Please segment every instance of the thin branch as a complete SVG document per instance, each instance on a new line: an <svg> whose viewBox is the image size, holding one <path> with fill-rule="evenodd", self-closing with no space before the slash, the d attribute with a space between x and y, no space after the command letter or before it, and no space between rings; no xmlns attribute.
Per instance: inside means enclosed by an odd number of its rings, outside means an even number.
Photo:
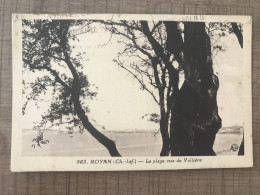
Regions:
<svg viewBox="0 0 260 195"><path fill-rule="evenodd" d="M46 71L47 70L54 76L56 81L62 85L62 86L68 90L72 90L71 89L59 76L57 72L49 67L46 67Z"/></svg>
<svg viewBox="0 0 260 195"><path fill-rule="evenodd" d="M164 53L164 49L162 47L156 40L152 35L149 29L148 25L146 21L141 21L143 32L146 36L148 40L152 45L157 56L161 58L168 69L172 74L177 74L178 72L169 61L169 57Z"/></svg>
<svg viewBox="0 0 260 195"><path fill-rule="evenodd" d="M128 32L132 35L132 39L131 39L135 47L141 52L147 56L151 59L153 58L150 53L149 53L137 45L136 40L136 38L133 32L127 27L128 28Z"/></svg>
<svg viewBox="0 0 260 195"><path fill-rule="evenodd" d="M127 27L131 29L141 31L141 29L137 26L132 26L126 23L126 20L125 23L122 21L118 22L110 21L98 20L94 20L96 21L106 25L115 26L115 25L118 26Z"/></svg>
<svg viewBox="0 0 260 195"><path fill-rule="evenodd" d="M68 90L72 90L71 89L60 77L58 73L54 70L47 66L34 66L29 63L29 61L28 61L24 59L23 59L26 64L28 64L31 69L36 70L46 70L48 71L54 76L55 80L56 81L62 85L62 86Z"/></svg>
<svg viewBox="0 0 260 195"><path fill-rule="evenodd" d="M159 103L154 94L147 88L143 82L144 81L142 81L130 70L124 66L122 62L119 60L120 59L114 61L121 67L131 74L141 85L143 89L147 91L153 98L155 102L159 105Z"/></svg>
<svg viewBox="0 0 260 195"><path fill-rule="evenodd" d="M156 29L162 24L162 21L159 21L158 23L154 25L153 29L151 31L152 35Z"/></svg>
<svg viewBox="0 0 260 195"><path fill-rule="evenodd" d="M59 57L52 55L48 55L51 57L59 61L65 61L65 59L61 57Z"/></svg>

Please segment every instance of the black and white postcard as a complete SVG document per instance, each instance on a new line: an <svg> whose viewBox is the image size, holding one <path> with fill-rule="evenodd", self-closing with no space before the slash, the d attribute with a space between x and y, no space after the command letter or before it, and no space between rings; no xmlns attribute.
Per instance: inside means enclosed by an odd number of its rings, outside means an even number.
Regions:
<svg viewBox="0 0 260 195"><path fill-rule="evenodd" d="M252 141L251 60L252 20L250 16L171 15L63 14L51 15L13 14L12 45L13 90L12 125L12 148L11 171L97 171L187 169L212 168L253 167Z"/></svg>

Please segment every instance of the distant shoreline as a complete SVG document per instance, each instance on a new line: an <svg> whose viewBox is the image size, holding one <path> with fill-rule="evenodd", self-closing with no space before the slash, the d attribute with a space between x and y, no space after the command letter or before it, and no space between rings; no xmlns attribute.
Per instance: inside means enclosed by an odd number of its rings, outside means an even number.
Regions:
<svg viewBox="0 0 260 195"><path fill-rule="evenodd" d="M107 134L105 133L160 133L159 129L136 129L130 130L132 129L127 129L125 130L101 130L100 132ZM244 128L243 126L231 126L229 127L222 127L218 132L218 134L243 134ZM42 130L45 132L52 132L55 134L72 134L81 133L79 132L73 132L66 130L56 130L50 129L48 130ZM39 132L39 130L27 129L22 129L23 133L30 133L35 134Z"/></svg>

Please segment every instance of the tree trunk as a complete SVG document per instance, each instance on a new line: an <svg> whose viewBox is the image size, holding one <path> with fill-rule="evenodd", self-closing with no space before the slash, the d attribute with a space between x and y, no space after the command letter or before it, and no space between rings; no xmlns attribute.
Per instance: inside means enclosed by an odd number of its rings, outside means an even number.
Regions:
<svg viewBox="0 0 260 195"><path fill-rule="evenodd" d="M188 126L189 122L187 121L188 117L184 115L180 109L180 104L184 102L182 105L183 108L190 104L191 100L184 100L195 95L191 93L187 94L191 89L186 90L186 85L184 82L184 86L181 91L178 88L179 76L179 72L173 72L170 76L171 81L171 85L173 90L171 97L172 104L171 109L170 136L171 156L179 156L184 154L187 155L191 154L191 148L189 142L189 137ZM173 54L175 58L179 65L180 70L185 68L183 54L184 45L181 34L178 28L178 22L166 21L164 23L166 28L167 38L166 43L166 47L167 51ZM189 107L187 112L190 113Z"/></svg>
<svg viewBox="0 0 260 195"><path fill-rule="evenodd" d="M241 47L242 49L243 47L243 36L241 31L238 27L237 23L232 22L231 24L232 26L233 31L235 34Z"/></svg>
<svg viewBox="0 0 260 195"><path fill-rule="evenodd" d="M188 156L193 154L193 150L190 138L194 135L191 131L192 123L192 117L195 113L193 109L198 102L198 98L199 99L197 94L191 86L185 80L182 87L176 95L174 102L175 105L172 108L172 115L170 125L170 129L171 151L171 155L174 156L184 156L182 155Z"/></svg>
<svg viewBox="0 0 260 195"><path fill-rule="evenodd" d="M156 55L162 60L170 74L174 75L178 75L178 71L173 67L171 61L170 63L168 55L165 53L164 49L156 40L152 35L149 29L148 23L145 21L141 21L141 27L145 36L146 36L148 40L152 46ZM167 133L164 129L160 129L165 131L162 134L163 140L164 142L164 136L165 138L166 144L164 144L163 149L164 150L160 153L165 155L166 151L165 153L167 146L167 139L169 139L168 131L168 123L167 126ZM180 77L176 77L172 80L177 79L177 83L171 82L175 84L175 86L171 86L173 91L176 92L178 91L178 78ZM172 99L171 102L173 102ZM168 135L168 138L165 137L167 137ZM168 116L169 118L169 115Z"/></svg>
<svg viewBox="0 0 260 195"><path fill-rule="evenodd" d="M163 111L163 109L161 109L160 127L160 130L162 138L162 144L163 142L162 148L160 154L160 156L167 156L169 155L170 147L170 142L168 130L168 126L169 118L168 114Z"/></svg>
<svg viewBox="0 0 260 195"><path fill-rule="evenodd" d="M218 114L218 110L216 97L219 84L217 76L213 74L213 69L212 65L210 40L205 31L205 23L192 23L186 22L184 28L184 60L183 69L185 73L185 81L180 91L176 95L174 106L172 110L172 115L170 128L171 144L171 155L193 155L197 156L202 155L215 155L213 148L216 133L221 128L221 120Z"/></svg>
<svg viewBox="0 0 260 195"><path fill-rule="evenodd" d="M190 134L190 143L193 150L191 155L215 155L213 150L213 146L215 139L216 133L222 127L221 120L218 114L217 97L217 93L219 85L218 77L213 73L213 66L211 55L211 46L210 39L205 30L205 23L185 23L184 37L185 37L184 49L185 63L188 68L185 71L185 77L187 81L191 83L191 85L195 90L198 95L198 101L194 101L193 109L193 115L191 119L191 125L189 130Z"/></svg>
<svg viewBox="0 0 260 195"><path fill-rule="evenodd" d="M114 141L113 141L97 130L91 123L88 119L88 118L85 114L85 112L82 107L79 100L79 96L75 95L73 97L74 106L78 116L82 122L85 128L94 138L107 148L107 149L112 157L119 157L121 156L117 149L115 144Z"/></svg>
<svg viewBox="0 0 260 195"><path fill-rule="evenodd" d="M106 147L112 157L117 157L121 156L116 147L115 142L110 139L96 129L91 123L85 113L85 112L82 107L79 99L80 95L80 89L81 91L79 77L77 72L71 61L69 54L67 52L67 47L68 41L67 34L69 26L66 26L66 21L61 22L61 29L65 30L64 31L60 36L61 40L61 45L65 59L64 61L65 61L67 65L70 70L73 77L73 82L71 90L71 96L74 106L76 112L83 125L88 132L99 142Z"/></svg>
<svg viewBox="0 0 260 195"><path fill-rule="evenodd" d="M238 155L244 155L244 137L243 135L243 139L240 146L238 153Z"/></svg>
<svg viewBox="0 0 260 195"><path fill-rule="evenodd" d="M237 23L231 23L233 31L237 38L241 48L243 49L243 35L241 31L238 27ZM238 155L244 155L244 131L243 133L243 137L239 150Z"/></svg>

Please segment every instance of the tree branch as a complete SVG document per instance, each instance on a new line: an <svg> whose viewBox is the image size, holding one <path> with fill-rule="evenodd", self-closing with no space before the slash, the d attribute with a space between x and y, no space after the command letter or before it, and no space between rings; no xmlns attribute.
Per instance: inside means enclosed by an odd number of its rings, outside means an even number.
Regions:
<svg viewBox="0 0 260 195"><path fill-rule="evenodd" d="M128 31L132 36L132 38L131 39L135 47L141 52L147 56L151 59L153 58L150 53L149 53L137 45L136 40L135 42L136 38L134 34L129 28L130 27L127 27Z"/></svg>
<svg viewBox="0 0 260 195"><path fill-rule="evenodd" d="M142 81L130 70L124 66L122 62L119 60L120 59L114 61L121 67L131 74L141 85L143 89L147 91L153 98L155 102L159 105L159 103L154 94L147 88L143 82L144 81Z"/></svg>
<svg viewBox="0 0 260 195"><path fill-rule="evenodd" d="M70 90L72 89L60 78L60 77L58 73L54 70L47 66L34 66L30 64L27 60L23 59L24 62L29 65L30 68L34 70L46 70L52 74L54 76L55 80L56 81L62 85L65 89Z"/></svg>
<svg viewBox="0 0 260 195"><path fill-rule="evenodd" d="M243 47L243 36L241 32L241 30L239 30L237 23L232 22L231 24L233 29L233 31L235 34L241 47L242 49Z"/></svg>
<svg viewBox="0 0 260 195"><path fill-rule="evenodd" d="M59 76L57 72L49 67L46 67L46 71L47 70L55 77L55 81L56 81L62 85L65 89L70 90L72 89L59 77Z"/></svg>
<svg viewBox="0 0 260 195"><path fill-rule="evenodd" d="M146 21L141 21L141 25L142 25L143 32L146 36L148 40L151 44L154 49L155 52L157 56L161 58L168 69L171 73L175 74L179 73L178 72L169 61L167 55L164 53L164 49L162 47L155 39L152 35L149 29L148 24Z"/></svg>
<svg viewBox="0 0 260 195"><path fill-rule="evenodd" d="M109 25L114 26L114 25L118 26L127 27L131 29L141 31L141 30L138 26L134 26L128 25L126 21L115 22L111 20L111 21L98 20L94 20L96 21L106 25Z"/></svg>
<svg viewBox="0 0 260 195"><path fill-rule="evenodd" d="M154 25L153 29L151 31L152 35L156 29L162 24L162 21L159 21L158 23Z"/></svg>

